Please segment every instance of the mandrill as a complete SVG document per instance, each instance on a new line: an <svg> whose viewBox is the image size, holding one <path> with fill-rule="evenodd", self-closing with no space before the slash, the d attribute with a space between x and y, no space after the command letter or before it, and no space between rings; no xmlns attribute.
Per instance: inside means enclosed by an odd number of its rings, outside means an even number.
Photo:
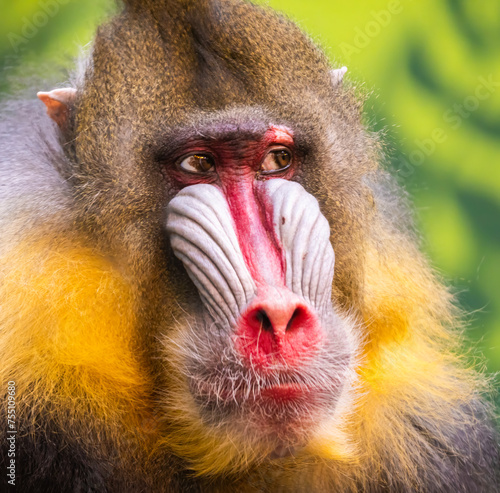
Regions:
<svg viewBox="0 0 500 493"><path fill-rule="evenodd" d="M24 492L172 493L185 492L336 492L498 492L499 448L485 377L475 372L461 356L454 302L419 252L396 188L379 165L381 150L377 137L362 125L360 102L355 90L342 82L345 68L332 70L325 55L289 20L243 0L125 0L121 13L99 29L88 58L71 86L38 93L39 100L4 103L0 133L0 370L2 390L2 482Z"/></svg>

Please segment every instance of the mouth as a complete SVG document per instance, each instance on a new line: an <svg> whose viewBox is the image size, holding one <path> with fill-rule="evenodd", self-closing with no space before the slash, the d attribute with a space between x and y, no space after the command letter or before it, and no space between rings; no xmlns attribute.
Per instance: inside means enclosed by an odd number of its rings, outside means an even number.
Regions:
<svg viewBox="0 0 500 493"><path fill-rule="evenodd" d="M208 413L207 417L215 412L220 418L222 415L231 420L238 417L255 421L263 428L284 430L290 427L295 428L299 422L302 428L308 428L314 424L314 417L318 417L334 405L337 399L337 393L332 389L326 389L301 383L284 383L271 383L235 389L228 385L222 388L206 383L201 389L198 385L197 391L193 393L202 410Z"/></svg>
<svg viewBox="0 0 500 493"><path fill-rule="evenodd" d="M328 346L312 363L293 368L284 364L278 364L263 371L259 368L250 367L238 358L236 353L225 352L222 357L215 347L206 352L213 357L202 362L193 360L187 365L186 374L189 391L200 411L200 416L204 422L219 426L224 423L231 427L237 422L245 426L244 422L258 424L256 431L260 434L261 428L276 428L283 429L299 427L303 430L314 428L322 417L334 410L342 393L350 364L350 354L337 353L333 364L331 354L335 354Z"/></svg>
<svg viewBox="0 0 500 493"><path fill-rule="evenodd" d="M296 402L312 398L320 392L308 386L294 383L275 385L262 389L259 396L264 400L273 401L279 403L289 403Z"/></svg>
<svg viewBox="0 0 500 493"><path fill-rule="evenodd" d="M246 436L259 437L262 442L272 446L271 458L285 457L304 445L317 425L335 404L337 397L335 392L301 383L287 383L283 382L234 390L227 387L221 390L207 383L202 393L199 389L194 399L198 402L203 422L219 428L223 422L229 429L236 430Z"/></svg>

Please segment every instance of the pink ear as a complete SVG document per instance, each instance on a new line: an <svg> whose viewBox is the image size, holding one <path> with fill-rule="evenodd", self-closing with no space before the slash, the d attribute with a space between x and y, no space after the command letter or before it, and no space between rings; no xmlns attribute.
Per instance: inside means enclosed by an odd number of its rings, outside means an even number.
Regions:
<svg viewBox="0 0 500 493"><path fill-rule="evenodd" d="M56 122L61 129L64 129L68 119L69 110L75 99L76 95L76 89L72 88L64 88L62 89L56 89L49 92L38 92L37 97L47 106L47 113L52 120Z"/></svg>

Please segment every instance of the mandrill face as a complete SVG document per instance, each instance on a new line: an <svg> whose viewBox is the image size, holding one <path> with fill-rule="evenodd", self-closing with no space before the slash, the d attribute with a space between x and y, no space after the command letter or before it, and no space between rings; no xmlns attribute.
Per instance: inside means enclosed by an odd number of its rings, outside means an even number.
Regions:
<svg viewBox="0 0 500 493"><path fill-rule="evenodd" d="M184 421L212 436L216 443L227 442L237 447L257 449L267 457L282 457L306 447L326 423L339 418L338 406L345 402L352 386L355 349L352 321L338 313L331 303L335 256L330 240L330 227L316 199L294 180L301 167L300 147L290 126L245 120L240 116L193 132L184 129L182 143L163 158L167 175L173 177L172 186L180 189L167 206L166 228L173 253L182 263L187 274L196 287L199 299L189 310L195 313L181 329L166 338L166 360L175 363L170 370L177 392L167 398L168 412L178 416L173 422L181 426Z"/></svg>
<svg viewBox="0 0 500 493"><path fill-rule="evenodd" d="M355 325L363 321L362 304L364 247L374 209L372 194L365 178L376 169L377 143L364 129L355 92L342 84L345 68L333 70L324 55L290 22L248 2L203 2L200 10L182 9L183 23L154 2L148 11L128 9L124 27L118 22L97 37L88 79L77 101L74 122L78 135L72 143L79 171L70 176L85 208L85 227L96 234L103 249L132 282L138 308L138 337L145 338L148 364L155 379L153 408L160 449L181 460L185 468L210 477L247 471L255 465L276 458L352 459L354 439L345 424L354 411L352 399L359 349ZM109 65L123 76L118 88ZM139 33L146 40L138 45L131 33ZM157 50L144 50L143 46L158 46ZM118 116L110 121L109 112Z"/></svg>

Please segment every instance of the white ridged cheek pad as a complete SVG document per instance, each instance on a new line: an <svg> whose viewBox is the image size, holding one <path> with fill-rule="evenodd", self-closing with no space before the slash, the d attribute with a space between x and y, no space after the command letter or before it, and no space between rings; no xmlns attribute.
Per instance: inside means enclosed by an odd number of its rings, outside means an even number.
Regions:
<svg viewBox="0 0 500 493"><path fill-rule="evenodd" d="M330 240L330 228L327 219L322 215L317 200L303 188L300 184L281 179L273 179L259 184L264 190L273 207L273 226L284 251L286 262L286 286L296 294L303 297L320 312L331 307L331 293L334 271L335 256Z"/></svg>

